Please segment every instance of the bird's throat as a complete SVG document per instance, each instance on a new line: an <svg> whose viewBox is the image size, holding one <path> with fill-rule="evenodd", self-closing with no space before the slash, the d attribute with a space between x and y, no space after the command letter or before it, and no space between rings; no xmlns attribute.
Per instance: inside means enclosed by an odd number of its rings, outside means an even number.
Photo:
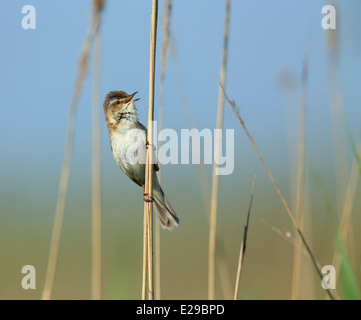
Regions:
<svg viewBox="0 0 361 320"><path fill-rule="evenodd" d="M124 119L126 120L137 121L137 118L135 114L130 112L126 112L124 113L120 113L117 117L116 119L117 123L118 125L120 121Z"/></svg>

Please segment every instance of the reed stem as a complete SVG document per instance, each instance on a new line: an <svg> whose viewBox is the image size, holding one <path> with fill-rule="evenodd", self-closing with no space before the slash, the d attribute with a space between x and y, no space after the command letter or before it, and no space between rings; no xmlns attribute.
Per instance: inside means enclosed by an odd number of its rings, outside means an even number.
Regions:
<svg viewBox="0 0 361 320"><path fill-rule="evenodd" d="M159 101L158 131L161 131L163 127L164 105L164 88L166 69L170 46L170 22L172 7L172 0L165 0L164 4L163 23L163 33L161 59L161 73L160 78ZM155 299L160 301L161 297L161 245L160 230L161 228L158 222L155 226ZM160 164L158 164L159 168L158 175L159 182L161 183L161 173L162 169ZM158 148L162 147L161 146L161 142L158 143Z"/></svg>
<svg viewBox="0 0 361 320"><path fill-rule="evenodd" d="M220 148L221 144L221 135L218 135L215 144L214 157L215 155L215 162L213 166L212 183L211 205L210 222L209 242L208 275L208 299L212 301L215 297L215 277L216 255L217 217L218 197L219 181L219 177L217 173L221 150ZM225 87L227 63L229 30L230 10L231 0L226 0L225 24L223 49L220 76L220 85L218 99L217 124L216 129L222 129L223 125L224 95L224 93L221 87Z"/></svg>
<svg viewBox="0 0 361 320"><path fill-rule="evenodd" d="M283 205L286 210L287 214L300 237L304 246L307 251L309 256L318 275L321 280L323 279L323 275L311 250L303 235L303 234L298 225L289 207L278 186L265 161L256 144L255 143L253 138L247 128L234 101L230 100L224 92L226 98L228 102L231 106L234 113L237 119L241 125L252 145L266 172L274 187ZM330 289L326 289L327 294L331 300L334 300L334 297L331 292Z"/></svg>
<svg viewBox="0 0 361 320"><path fill-rule="evenodd" d="M94 38L93 89L92 124L93 129L92 146L92 277L91 296L92 300L101 300L101 206L102 202L101 197L101 135L100 114L101 110L100 105L100 89L101 67L101 37L98 28Z"/></svg>
<svg viewBox="0 0 361 320"><path fill-rule="evenodd" d="M42 300L50 300L52 295L58 255L65 205L69 179L75 131L75 121L77 108L84 82L88 69L88 62L92 43L94 36L98 30L100 21L99 17L102 7L97 3L101 1L94 1L95 6L91 24L87 35L79 58L77 75L75 83L72 97L69 109L68 120L66 132L66 138L63 162L60 177L57 201L49 256L44 287L42 293Z"/></svg>
<svg viewBox="0 0 361 320"><path fill-rule="evenodd" d="M237 271L235 287L234 296L234 300L237 300L237 295L238 295L240 279L242 268L244 258L246 249L247 240L249 224L251 210L253 202L255 185L256 181L256 176L254 176L252 187L250 203L247 216L246 224L244 228L243 238L242 241L240 249L239 260Z"/></svg>
<svg viewBox="0 0 361 320"><path fill-rule="evenodd" d="M145 173L145 191L149 200L151 200L153 195L153 173L154 169L153 148L153 132L154 110L154 98L155 76L156 39L157 33L158 0L153 0L152 5L151 28L150 53L149 91L148 125L147 138L147 157ZM154 296L153 281L153 222L153 201L145 201L145 215L144 232L147 232L146 243L146 248L148 249L143 248L143 258L145 250L147 251L147 264L143 263L143 281L144 279L144 270L147 269L147 280L148 285L147 289L147 293L148 300L153 300Z"/></svg>

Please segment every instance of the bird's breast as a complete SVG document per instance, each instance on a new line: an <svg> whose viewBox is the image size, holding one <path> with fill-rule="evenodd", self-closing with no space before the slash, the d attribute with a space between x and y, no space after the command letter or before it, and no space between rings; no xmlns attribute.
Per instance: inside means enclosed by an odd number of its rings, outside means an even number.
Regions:
<svg viewBox="0 0 361 320"><path fill-rule="evenodd" d="M146 158L146 134L144 130L137 128L131 128L133 129L122 130L118 130L112 133L110 137L110 141L112 148L114 158L118 166L133 180L139 181L144 180L144 166Z"/></svg>

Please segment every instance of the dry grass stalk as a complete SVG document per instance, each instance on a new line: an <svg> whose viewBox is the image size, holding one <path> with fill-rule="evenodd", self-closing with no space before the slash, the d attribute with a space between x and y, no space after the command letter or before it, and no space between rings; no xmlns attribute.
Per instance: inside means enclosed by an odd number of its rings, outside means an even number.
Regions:
<svg viewBox="0 0 361 320"><path fill-rule="evenodd" d="M308 63L306 58L303 67L303 80L301 96L300 116L299 125L299 140L297 178L297 186L296 209L296 220L298 225L303 229L304 215L305 187L305 146L306 124L306 120L307 82ZM294 300L298 299L300 287L301 269L301 254L302 246L301 239L297 236L294 253L293 270L292 280L291 299Z"/></svg>
<svg viewBox="0 0 361 320"><path fill-rule="evenodd" d="M295 246L297 237L295 239L293 236L290 232L285 232L279 229L275 226L268 223L267 221L263 220L262 221L263 223L287 242L291 244L293 246ZM303 255L308 256L310 255L304 247L301 251ZM339 300L340 300L340 298L335 290L333 293L336 299ZM320 270L322 267L322 265L316 260L317 265Z"/></svg>
<svg viewBox="0 0 361 320"><path fill-rule="evenodd" d="M336 189L337 199L337 210L340 214L339 219L339 230L342 242L346 246L349 242L351 247L354 245L350 230L351 214L355 199L355 195L358 182L357 163L356 158L353 161L350 173L348 173L347 144L346 140L344 100L340 80L339 45L339 36L338 29L332 30L331 28L327 33L328 61L328 75L330 91L330 100L331 122L333 144L334 162L334 166L337 190ZM332 263L336 270L337 274L339 273L339 265L340 263L338 249L339 248L335 247ZM334 0L330 3L338 9L338 1ZM349 176L348 183L346 177ZM339 20L339 15L336 16Z"/></svg>
<svg viewBox="0 0 361 320"><path fill-rule="evenodd" d="M344 244L347 244L348 240L349 228L351 224L351 216L353 208L355 201L356 192L359 179L359 175L357 161L358 160L354 159L352 164L348 182L346 192L344 203L339 224L339 228L341 239ZM332 263L336 270L336 273L338 276L340 269L339 267L340 263L337 247L334 252ZM358 145L357 150L360 155L361 152L361 140Z"/></svg>
<svg viewBox="0 0 361 320"><path fill-rule="evenodd" d="M331 131L333 143L334 167L336 182L337 213L341 213L344 202L347 183L347 178L349 173L347 151L347 144L345 126L345 121L344 100L340 80L339 45L340 45L338 29L339 28L327 30L328 66L327 70L328 72L330 99ZM334 0L330 2L338 10L338 1ZM338 13L337 18L337 23L339 24L340 15Z"/></svg>
<svg viewBox="0 0 361 320"><path fill-rule="evenodd" d="M244 228L243 238L242 241L240 249L239 260L237 271L235 286L234 296L234 300L237 300L237 295L238 295L240 279L242 268L244 258L245 254L246 246L248 231L250 215L253 202L255 185L256 181L256 176L254 176L252 187L250 203L247 216L246 224Z"/></svg>
<svg viewBox="0 0 361 320"><path fill-rule="evenodd" d="M160 238L161 227L159 223L155 223L155 240L154 238L155 245L155 249L154 247L155 253L155 294L154 296L155 300L161 300L161 248L161 236ZM159 173L158 177L160 184L161 182L160 175Z"/></svg>
<svg viewBox="0 0 361 320"><path fill-rule="evenodd" d="M87 35L79 58L77 75L69 110L64 156L60 178L58 195L53 229L49 256L46 275L45 282L42 294L42 300L50 300L52 294L58 255L60 239L65 205L72 156L75 128L75 117L83 83L88 70L88 63L92 42L97 31L100 25L100 10L101 6L97 6L94 10L91 25Z"/></svg>
<svg viewBox="0 0 361 320"><path fill-rule="evenodd" d="M148 249L148 223L147 208L145 204L144 208L143 229L143 255L142 260L143 258L142 278L142 300L146 300L147 298L147 265L148 259L147 255Z"/></svg>
<svg viewBox="0 0 361 320"><path fill-rule="evenodd" d="M164 4L163 25L163 37L162 41L161 60L160 88L159 93L160 91L159 100L159 111L158 126L160 131L163 126L163 120L164 98L164 86L166 70L169 53L171 41L170 21L171 17L172 7L172 0L165 0Z"/></svg>
<svg viewBox="0 0 361 320"><path fill-rule="evenodd" d="M237 119L240 123L252 145L257 155L266 171L266 172L274 187L293 225L300 237L304 246L307 251L310 258L319 277L322 282L323 275L311 250L307 242L304 237L302 232L297 223L291 211L276 182L266 164L264 159L255 143L244 122L240 114L239 110L234 101L229 99L225 92L224 94L226 99L231 106L234 113ZM327 293L330 299L334 300L333 296L329 289L327 289Z"/></svg>
<svg viewBox="0 0 361 320"><path fill-rule="evenodd" d="M217 219L219 177L216 173L220 157L221 149L221 138L219 134L215 143L214 157L215 156L213 168L212 181L211 207L210 220L209 245L209 259L208 263L209 267L208 274L208 299L212 301L215 297L215 276L216 254ZM220 77L221 86L225 87L227 63L229 30L230 10L231 0L226 0L225 24L224 39ZM223 125L224 94L224 93L220 86L219 90L218 101L217 122L216 129L222 129Z"/></svg>
<svg viewBox="0 0 361 320"><path fill-rule="evenodd" d="M172 0L166 0L164 3L163 26L162 53L161 51L161 66L159 104L158 129L160 132L163 127L163 120L164 98L164 86L166 70L167 62L169 54L170 44L171 38L170 27L170 23L172 7ZM155 224L155 299L160 301L161 297L161 256L160 249L161 251L160 228L161 230L160 224ZM161 184L161 166L159 163L158 179ZM158 148L162 147L161 146L161 142L158 142Z"/></svg>
<svg viewBox="0 0 361 320"><path fill-rule="evenodd" d="M92 123L93 130L92 145L92 260L91 293L91 298L94 300L101 300L101 203L102 205L101 196L101 135L100 114L101 108L99 108L100 104L100 96L101 60L101 37L98 28L94 38L94 58L93 72ZM95 4L100 11L103 6L103 2L96 1L94 0ZM100 20L100 14L98 18Z"/></svg>
<svg viewBox="0 0 361 320"><path fill-rule="evenodd" d="M296 208L296 221L298 226L302 229L304 224L305 189L305 149L306 131L307 97L307 88L309 68L309 57L310 45L312 37L312 24L315 11L315 1L313 1L310 7L310 15L308 25L307 43L306 44L302 69L300 106L299 121L298 152L297 181ZM301 238L297 236L294 251L293 272L292 277L291 300L295 300L299 298L301 278L302 246Z"/></svg>
<svg viewBox="0 0 361 320"><path fill-rule="evenodd" d="M296 209L296 220L298 225L303 229L304 217L305 186L305 148L306 126L307 92L308 64L308 51L307 49L303 63L302 80L301 97L299 121L298 165L297 172L297 186ZM301 258L302 244L301 239L297 236L295 245L293 267L291 299L295 300L299 298L301 271Z"/></svg>
<svg viewBox="0 0 361 320"><path fill-rule="evenodd" d="M153 161L153 131L154 109L154 97L155 75L156 40L157 30L158 6L158 0L153 0L152 4L151 27L150 54L149 92L148 126L147 135L147 153L145 175L145 192L148 196L152 200L153 190L153 168L154 170ZM153 300L154 296L153 283L153 211L153 205L152 201L145 201L144 207L145 213L144 233L147 233L146 241L146 245L143 249L143 258L146 258L147 262L143 260L143 281L144 279L144 270L147 269L147 296L148 300ZM145 294L144 293L145 285L143 282L143 290L142 297L144 298ZM145 250L148 254L144 254Z"/></svg>

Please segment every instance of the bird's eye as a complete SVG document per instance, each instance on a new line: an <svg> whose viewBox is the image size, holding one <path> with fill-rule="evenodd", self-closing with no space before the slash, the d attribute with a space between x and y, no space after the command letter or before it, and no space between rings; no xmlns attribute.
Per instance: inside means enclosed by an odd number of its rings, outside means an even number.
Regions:
<svg viewBox="0 0 361 320"><path fill-rule="evenodd" d="M120 103L119 99L118 101L117 99L116 104L119 105Z"/></svg>

